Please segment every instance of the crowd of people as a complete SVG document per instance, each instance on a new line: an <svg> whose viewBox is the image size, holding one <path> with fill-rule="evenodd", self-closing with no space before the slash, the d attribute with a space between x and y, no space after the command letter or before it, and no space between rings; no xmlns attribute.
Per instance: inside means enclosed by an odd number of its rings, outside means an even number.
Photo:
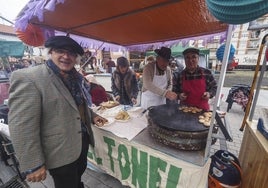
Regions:
<svg viewBox="0 0 268 188"><path fill-rule="evenodd" d="M86 168L87 160L87 153L89 146L94 147L94 136L91 128L91 124L102 125L108 120L91 111L91 107L110 100L115 100L124 105L139 105L137 101L139 90L138 83L135 72L130 68L130 64L126 56L117 58L116 63L109 58L106 65L107 73L111 73L111 84L112 96L107 93L93 75L87 75L75 68L75 64L89 65L93 69L97 69L98 65L96 59L90 52L86 51L74 40L66 36L55 36L50 38L45 42L45 46L48 50L49 59L44 64L25 69L21 69L12 73L10 81L9 100L9 125L11 138L20 164L21 170L27 174L27 180L31 182L39 182L45 179L48 171L52 177L56 188L80 188L84 187L81 177ZM215 95L217 86L215 79L209 70L198 66L199 50L194 48L188 48L183 53L186 67L177 74L179 68L172 62L171 49L164 46L155 50L156 57L151 56L143 66L143 82L141 92L141 107L145 109L151 106L180 102L187 105L195 106L209 111L208 100Z"/></svg>

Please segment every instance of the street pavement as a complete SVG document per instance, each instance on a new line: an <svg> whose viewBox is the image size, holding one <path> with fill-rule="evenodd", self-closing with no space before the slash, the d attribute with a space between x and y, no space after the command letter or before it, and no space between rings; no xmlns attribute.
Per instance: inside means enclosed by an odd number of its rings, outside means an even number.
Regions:
<svg viewBox="0 0 268 188"><path fill-rule="evenodd" d="M233 140L232 142L227 142L227 147L228 151L232 153L236 156L238 157L242 140L243 136L243 132L239 130L242 124L242 122L244 118L244 114L245 114L241 106L235 103L233 103L232 107L229 111L225 116L226 121L229 126L230 130L230 133ZM268 107L268 90L265 90L261 89L260 91L255 109L251 109L254 111L253 119L258 120L259 116L258 115L259 110L262 108ZM220 110L223 111L227 111L227 102L225 102L229 92L230 88L223 87L221 92L223 95L223 97L220 103ZM212 154L218 150L220 146L219 147L219 142L215 142L217 143L211 147L211 154Z"/></svg>

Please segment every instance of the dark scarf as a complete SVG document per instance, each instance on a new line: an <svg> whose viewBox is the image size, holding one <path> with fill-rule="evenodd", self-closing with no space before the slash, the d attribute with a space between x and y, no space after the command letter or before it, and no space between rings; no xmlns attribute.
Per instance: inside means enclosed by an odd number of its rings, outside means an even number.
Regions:
<svg viewBox="0 0 268 188"><path fill-rule="evenodd" d="M67 72L64 73L66 73L66 77L61 74L61 70L50 60L47 61L47 66L61 79L70 92L75 101L77 106L81 105L84 102L82 101L86 101L88 106L91 107L92 105L92 101L91 97L89 93L90 89L90 87L85 81L82 75L77 72L75 68Z"/></svg>

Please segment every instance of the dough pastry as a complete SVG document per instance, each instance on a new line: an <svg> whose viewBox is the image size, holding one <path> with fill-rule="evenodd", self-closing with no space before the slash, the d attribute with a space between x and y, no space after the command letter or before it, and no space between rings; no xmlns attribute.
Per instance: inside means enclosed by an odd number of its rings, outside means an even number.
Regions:
<svg viewBox="0 0 268 188"><path fill-rule="evenodd" d="M206 118L202 115L198 115L200 116L197 118L201 119L205 119Z"/></svg>
<svg viewBox="0 0 268 188"><path fill-rule="evenodd" d="M207 117L212 117L212 112L204 112L204 116Z"/></svg>
<svg viewBox="0 0 268 188"><path fill-rule="evenodd" d="M105 102L102 102L100 105L105 108L111 108L119 105L120 104L116 101L109 101Z"/></svg>
<svg viewBox="0 0 268 188"><path fill-rule="evenodd" d="M207 127L209 127L211 122L209 121L204 121L203 125Z"/></svg>
<svg viewBox="0 0 268 188"><path fill-rule="evenodd" d="M202 125L205 121L205 119L199 119L199 123L202 123Z"/></svg>
<svg viewBox="0 0 268 188"><path fill-rule="evenodd" d="M130 119L130 118L129 114L125 111L120 111L115 117L116 120L126 120Z"/></svg>

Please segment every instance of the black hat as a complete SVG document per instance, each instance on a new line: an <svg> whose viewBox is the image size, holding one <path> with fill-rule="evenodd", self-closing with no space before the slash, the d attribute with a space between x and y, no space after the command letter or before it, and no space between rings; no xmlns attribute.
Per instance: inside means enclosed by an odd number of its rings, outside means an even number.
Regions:
<svg viewBox="0 0 268 188"><path fill-rule="evenodd" d="M157 49L153 51L159 56L167 60L170 60L171 58L171 49L166 47L161 47L161 49Z"/></svg>
<svg viewBox="0 0 268 188"><path fill-rule="evenodd" d="M185 55L190 52L195 53L199 55L199 52L200 50L196 48L188 48L183 51L183 55Z"/></svg>
<svg viewBox="0 0 268 188"><path fill-rule="evenodd" d="M50 48L60 49L64 49L69 50L76 53L80 55L82 55L84 54L84 50L83 49L76 41L71 38L67 36L52 36L54 37L50 37L45 43L45 47Z"/></svg>

